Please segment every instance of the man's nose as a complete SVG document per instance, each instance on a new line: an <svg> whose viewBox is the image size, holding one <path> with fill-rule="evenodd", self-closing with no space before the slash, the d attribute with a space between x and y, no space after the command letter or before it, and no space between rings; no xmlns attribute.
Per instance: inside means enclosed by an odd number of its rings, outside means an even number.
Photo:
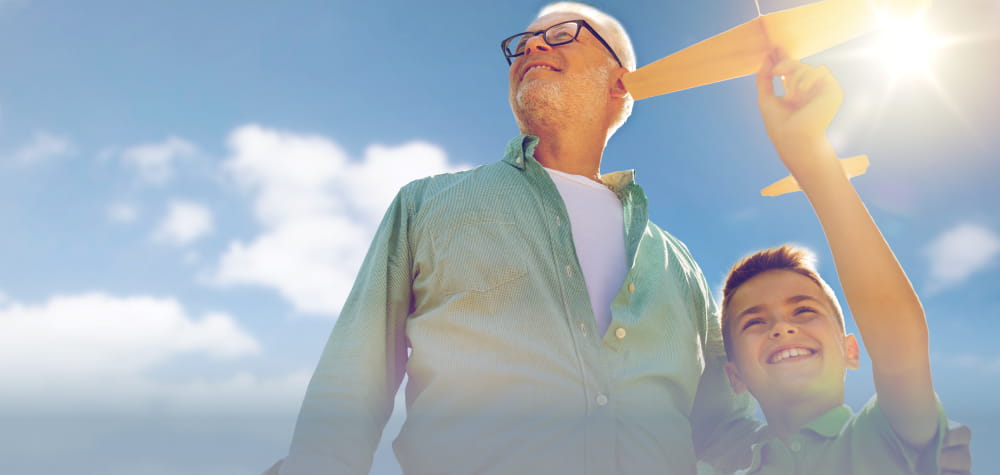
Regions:
<svg viewBox="0 0 1000 475"><path fill-rule="evenodd" d="M551 50L551 46L546 43L541 33L532 37L526 42L525 47L524 54L528 54L534 50L541 51L547 51Z"/></svg>

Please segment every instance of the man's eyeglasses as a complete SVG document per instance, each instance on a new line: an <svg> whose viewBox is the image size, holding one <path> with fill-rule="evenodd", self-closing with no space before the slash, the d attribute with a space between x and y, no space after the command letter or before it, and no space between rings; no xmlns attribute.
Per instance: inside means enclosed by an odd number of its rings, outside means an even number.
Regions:
<svg viewBox="0 0 1000 475"><path fill-rule="evenodd" d="M582 27L587 29L611 54L620 66L623 65L617 55L607 42L583 19L561 22L539 31L520 33L504 39L501 43L501 48L509 65L513 63L513 58L523 55L527 43L534 36L541 35L548 46L557 46L569 43L577 39Z"/></svg>

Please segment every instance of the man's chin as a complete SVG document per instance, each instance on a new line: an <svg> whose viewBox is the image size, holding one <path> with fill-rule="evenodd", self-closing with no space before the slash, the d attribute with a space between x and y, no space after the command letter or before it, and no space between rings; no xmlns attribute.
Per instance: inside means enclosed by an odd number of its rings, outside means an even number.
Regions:
<svg viewBox="0 0 1000 475"><path fill-rule="evenodd" d="M516 118L517 116L519 122L549 121L559 116L559 106L558 95L553 91L542 90L543 88L533 88L529 90L522 88L517 93L512 104Z"/></svg>

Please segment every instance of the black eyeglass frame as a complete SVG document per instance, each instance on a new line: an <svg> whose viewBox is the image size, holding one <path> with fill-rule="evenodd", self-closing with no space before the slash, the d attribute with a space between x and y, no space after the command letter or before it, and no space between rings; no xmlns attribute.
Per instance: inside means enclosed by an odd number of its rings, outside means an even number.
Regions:
<svg viewBox="0 0 1000 475"><path fill-rule="evenodd" d="M543 40L550 46L560 46L576 40L581 30L580 26L584 27L608 50L619 65L619 66L624 67L618 56L608 43L592 28L586 20L580 19L560 22L550 26L542 30L524 32L513 35L501 41L501 50L510 66L513 62L513 58L524 55L523 50L521 53L511 52L509 48L510 42L516 38L526 35L529 40L532 36L542 35ZM574 23L578 25L576 32L571 39L564 41L553 43L549 41L547 32L552 29L568 23Z"/></svg>

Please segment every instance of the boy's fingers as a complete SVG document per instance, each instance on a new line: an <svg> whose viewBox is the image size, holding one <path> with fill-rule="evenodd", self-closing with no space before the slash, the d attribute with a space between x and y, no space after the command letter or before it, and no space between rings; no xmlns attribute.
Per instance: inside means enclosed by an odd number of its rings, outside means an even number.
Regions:
<svg viewBox="0 0 1000 475"><path fill-rule="evenodd" d="M773 53L766 56L756 76L756 81L759 99L761 98L773 96L773 88L772 79L774 75L773 70L774 63L773 60Z"/></svg>
<svg viewBox="0 0 1000 475"><path fill-rule="evenodd" d="M801 75L798 79L797 89L807 94L812 92L817 85L822 83L826 78L829 72L822 68L811 68Z"/></svg>
<svg viewBox="0 0 1000 475"><path fill-rule="evenodd" d="M809 68L803 67L797 67L792 69L784 75L784 85L786 92L786 99L793 99L802 95L805 91L802 87L803 78L810 73Z"/></svg>
<svg viewBox="0 0 1000 475"><path fill-rule="evenodd" d="M784 49L780 47L775 47L769 54L770 58L773 64L779 63L789 57L787 53Z"/></svg>
<svg viewBox="0 0 1000 475"><path fill-rule="evenodd" d="M774 62L773 75L791 75L796 70L807 65L791 57L785 57Z"/></svg>

